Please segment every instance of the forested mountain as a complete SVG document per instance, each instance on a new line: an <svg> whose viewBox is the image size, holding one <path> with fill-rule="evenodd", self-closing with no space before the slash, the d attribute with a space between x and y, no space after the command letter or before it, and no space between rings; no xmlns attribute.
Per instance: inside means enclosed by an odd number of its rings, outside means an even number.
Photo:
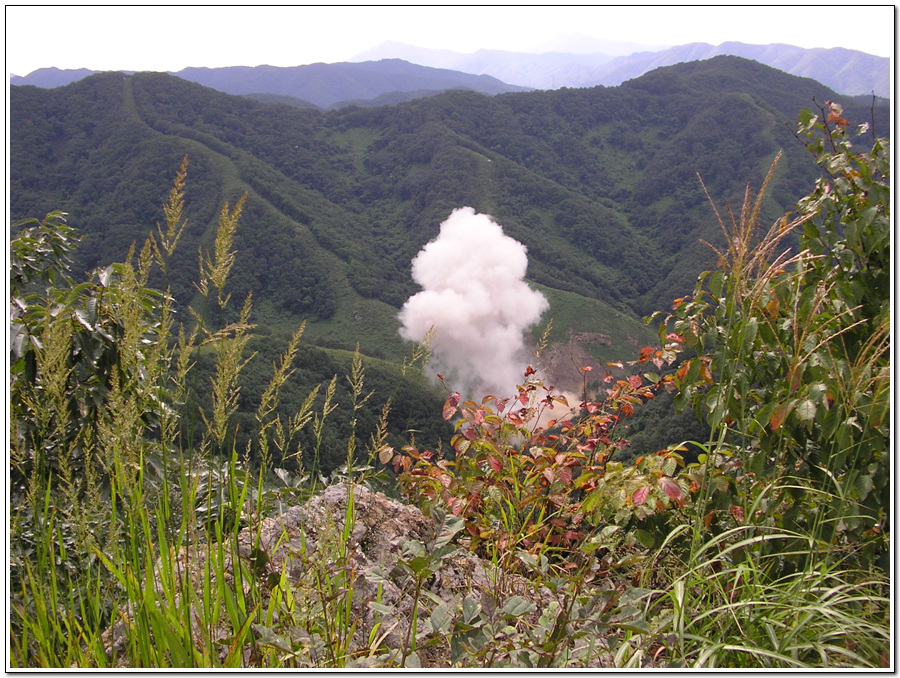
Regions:
<svg viewBox="0 0 900 678"><path fill-rule="evenodd" d="M740 205L747 182L756 190L779 149L785 152L763 208L764 223L782 215L813 186L817 169L792 131L798 111L839 96L818 83L736 57L719 57L660 69L617 87L486 95L461 90L382 108L348 108L327 112L227 95L170 75L105 73L53 90L12 86L10 102L10 216L13 221L61 209L85 236L75 265L82 271L123 258L132 242L141 243L162 217L161 207L182 157L189 155L187 202L189 224L167 274L176 298L187 303L194 293L198 247L210 247L219 208L249 193L235 244L238 253L231 279L235 299L253 291L255 319L264 334L283 337L304 317L309 321L305 339L321 346L351 350L358 344L365 355L398 362L407 349L398 334L398 309L417 289L410 276L410 262L455 207L468 206L493 216L509 235L528 246L530 281L546 292L554 321L553 341L583 345L600 359L628 358L646 334L639 317L690 291L697 272L716 265L712 252L698 241L721 242L721 232L696 176L701 174L715 204ZM852 121L874 120L879 134L887 132L889 105L880 99L873 106L846 102L845 116Z"/></svg>
<svg viewBox="0 0 900 678"><path fill-rule="evenodd" d="M320 112L235 98L162 74L102 74L54 91L14 86L11 97L11 215L14 219L63 208L86 236L79 265L86 269L119 257L158 220L161 199L182 155L190 155L191 244L182 250L184 261L173 269L173 282L188 292L196 245L205 240L222 201L251 191L238 265L240 287L272 301L273 313L300 314L326 321L350 316L349 300L391 315L414 290L408 263L452 209L466 204L491 215L530 249L530 278L543 285L614 304L624 313L643 313L663 305L674 290L685 289L711 257L697 239L717 242L717 226L696 177L701 174L715 202L738 201L747 182L757 186L778 149L786 151L766 210L773 218L787 210L814 178L803 148L790 131L798 111L837 96L812 80L800 79L743 59L722 57L664 68L618 87L487 96L456 91L391 107ZM847 103L847 115L860 121L872 118L870 108ZM887 126L887 103L875 106L876 125ZM352 346L353 333L341 338Z"/></svg>

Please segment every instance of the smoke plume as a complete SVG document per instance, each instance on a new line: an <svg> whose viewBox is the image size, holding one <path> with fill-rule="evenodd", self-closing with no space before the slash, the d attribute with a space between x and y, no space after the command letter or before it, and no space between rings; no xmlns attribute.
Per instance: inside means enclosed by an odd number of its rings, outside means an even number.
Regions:
<svg viewBox="0 0 900 678"><path fill-rule="evenodd" d="M543 295L529 287L523 279L527 268L527 247L504 234L501 226L488 215L478 214L470 207L455 209L441 225L439 236L425 246L412 261L412 277L423 289L404 304L399 316L402 323L401 336L411 341L421 341L430 329L434 329L430 370L444 374L446 382L467 397L476 397L490 393L502 397L514 395L529 359L524 340L524 331L537 322L549 304Z"/></svg>

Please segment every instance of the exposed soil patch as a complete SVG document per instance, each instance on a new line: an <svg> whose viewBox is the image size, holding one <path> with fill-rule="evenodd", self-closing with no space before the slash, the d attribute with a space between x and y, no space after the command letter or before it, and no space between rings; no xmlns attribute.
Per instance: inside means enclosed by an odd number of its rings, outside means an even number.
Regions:
<svg viewBox="0 0 900 678"><path fill-rule="evenodd" d="M588 385L601 379L608 371L614 374L621 372L618 368L606 366L590 353L589 347L594 346L612 346L610 336L601 333L575 332L569 329L567 342L551 342L540 355L539 363L547 385L552 385L558 390L577 394L580 400L583 396L585 381ZM584 367L591 368L587 373L583 372Z"/></svg>

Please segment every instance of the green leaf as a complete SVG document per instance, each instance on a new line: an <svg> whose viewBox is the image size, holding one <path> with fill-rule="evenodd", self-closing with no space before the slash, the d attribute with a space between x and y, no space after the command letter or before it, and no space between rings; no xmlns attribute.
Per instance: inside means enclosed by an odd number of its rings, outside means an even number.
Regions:
<svg viewBox="0 0 900 678"><path fill-rule="evenodd" d="M456 553L458 549L455 545L451 544L447 544L435 549L432 553L432 561L439 561L454 553Z"/></svg>
<svg viewBox="0 0 900 678"><path fill-rule="evenodd" d="M673 476L676 471L678 467L678 461L674 456L670 456L664 461L662 471L668 476Z"/></svg>
<svg viewBox="0 0 900 678"><path fill-rule="evenodd" d="M758 321L754 316L748 319L742 334L742 348L747 351L752 345L757 335L758 325Z"/></svg>
<svg viewBox="0 0 900 678"><path fill-rule="evenodd" d="M470 596L463 599L462 608L463 618L463 622L467 624L472 624L481 611L481 604L475 600Z"/></svg>
<svg viewBox="0 0 900 678"><path fill-rule="evenodd" d="M719 472L712 476L712 482L715 488L720 492L727 492L729 489L729 482L727 477L720 472Z"/></svg>
<svg viewBox="0 0 900 678"><path fill-rule="evenodd" d="M368 607L374 611L384 615L391 615L395 614L396 610L393 606L386 605L372 601L368 601Z"/></svg>
<svg viewBox="0 0 900 678"><path fill-rule="evenodd" d="M718 300L721 297L725 281L724 275L721 271L717 271L711 275L708 282L709 289L714 298Z"/></svg>
<svg viewBox="0 0 900 678"><path fill-rule="evenodd" d="M815 124L818 118L819 117L810 111L805 109L798 114L798 120L799 128L801 132L809 131Z"/></svg>
<svg viewBox="0 0 900 678"><path fill-rule="evenodd" d="M505 602L500 611L501 616L519 617L534 611L536 607L533 603L520 596L514 596Z"/></svg>
<svg viewBox="0 0 900 678"><path fill-rule="evenodd" d="M113 265L109 265L104 269L100 272L98 277L100 282L103 287L108 287L113 275L114 267Z"/></svg>
<svg viewBox="0 0 900 678"><path fill-rule="evenodd" d="M635 536L641 545L648 549L653 547L655 543L654 537L651 533L647 531L642 529L635 530Z"/></svg>
<svg viewBox="0 0 900 678"><path fill-rule="evenodd" d="M519 551L516 555L527 567L531 568L535 568L537 565L537 561L532 555L528 553L523 551Z"/></svg>
<svg viewBox="0 0 900 678"><path fill-rule="evenodd" d="M795 406L794 410L798 418L803 422L811 421L815 418L816 412L816 405L811 399L804 399Z"/></svg>
<svg viewBox="0 0 900 678"><path fill-rule="evenodd" d="M626 589L622 594L619 601L621 606L623 607L634 604L653 593L653 590L639 587L632 587Z"/></svg>
<svg viewBox="0 0 900 678"><path fill-rule="evenodd" d="M651 631L650 627L647 622L640 620L629 622L621 622L614 624L617 628L630 631L634 633L643 634L649 634Z"/></svg>
<svg viewBox="0 0 900 678"><path fill-rule="evenodd" d="M446 604L442 603L433 609L430 619L430 624L435 633L444 634L448 632L451 626L452 618Z"/></svg>
<svg viewBox="0 0 900 678"><path fill-rule="evenodd" d="M444 519L440 532L435 542L435 547L439 548L451 542L455 535L465 528L465 521L461 517L451 514L447 514Z"/></svg>
<svg viewBox="0 0 900 678"><path fill-rule="evenodd" d="M410 559L416 557L421 557L425 555L425 546L417 540L405 540L401 546L401 554L404 559Z"/></svg>
<svg viewBox="0 0 900 678"><path fill-rule="evenodd" d="M250 625L257 635L257 642L262 645L267 645L275 647L286 652L291 652L290 642L283 636L277 634L271 629L263 625L254 623Z"/></svg>
<svg viewBox="0 0 900 678"><path fill-rule="evenodd" d="M847 242L847 244L853 251L857 250L859 245L857 236L858 228L858 222L850 221L844 225L844 236Z"/></svg>
<svg viewBox="0 0 900 678"><path fill-rule="evenodd" d="M416 576L429 576L433 573L432 562L432 558L428 556L416 556L404 562Z"/></svg>
<svg viewBox="0 0 900 678"><path fill-rule="evenodd" d="M871 475L861 475L856 479L855 486L859 501L864 501L868 495L874 488L874 482Z"/></svg>

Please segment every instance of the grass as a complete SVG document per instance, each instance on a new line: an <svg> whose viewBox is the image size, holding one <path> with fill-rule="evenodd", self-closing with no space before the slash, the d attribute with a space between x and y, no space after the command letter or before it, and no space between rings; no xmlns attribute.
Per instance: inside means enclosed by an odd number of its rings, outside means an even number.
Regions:
<svg viewBox="0 0 900 678"><path fill-rule="evenodd" d="M649 614L656 615L654 625L664 639L664 657L667 665L689 668L879 668L886 664L890 642L890 581L882 572L850 569L839 559L831 558L834 548L812 536L749 525L731 529L705 542L692 555L693 566L676 578L655 603ZM801 555L809 564L802 570L774 576L785 557ZM764 543L772 549L757 549Z"/></svg>

